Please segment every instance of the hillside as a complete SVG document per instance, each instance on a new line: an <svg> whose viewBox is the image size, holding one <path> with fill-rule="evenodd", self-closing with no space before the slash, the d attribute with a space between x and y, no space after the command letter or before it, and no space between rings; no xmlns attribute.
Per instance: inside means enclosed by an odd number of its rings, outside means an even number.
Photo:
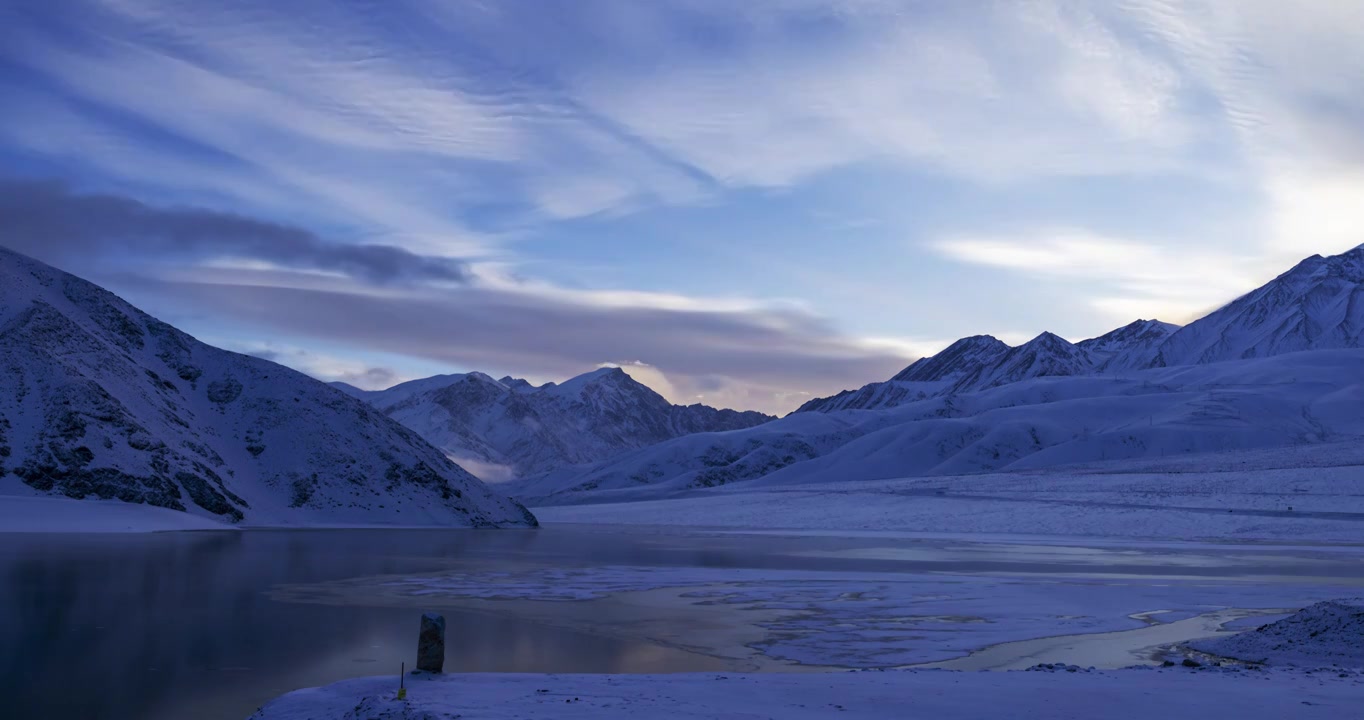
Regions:
<svg viewBox="0 0 1364 720"><path fill-rule="evenodd" d="M0 248L0 495L33 495L109 499L173 509L226 522L262 525L327 524L404 524L474 526L527 526L536 522L525 508L489 489L411 431L338 390L274 363L213 348L142 312L102 288L18 254Z"/></svg>

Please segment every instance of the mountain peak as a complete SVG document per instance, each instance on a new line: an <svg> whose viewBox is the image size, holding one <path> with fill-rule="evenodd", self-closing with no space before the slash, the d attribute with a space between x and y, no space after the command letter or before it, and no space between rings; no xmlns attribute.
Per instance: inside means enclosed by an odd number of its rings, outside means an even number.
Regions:
<svg viewBox="0 0 1364 720"><path fill-rule="evenodd" d="M932 356L916 361L891 379L896 382L937 382L971 373L981 366L1009 351L1009 346L991 335L976 335L959 339L942 351Z"/></svg>
<svg viewBox="0 0 1364 720"><path fill-rule="evenodd" d="M1155 354L1158 347L1165 339L1178 330L1179 326L1153 319L1139 319L1124 326L1097 337L1082 341L1076 344L1090 353L1098 363L1101 371L1129 370L1145 366Z"/></svg>
<svg viewBox="0 0 1364 720"><path fill-rule="evenodd" d="M578 394L589 387L605 385L612 385L624 387L632 387L636 385L643 387L647 387L635 380L619 367L607 366L573 377L558 384L548 384L540 389L566 395Z"/></svg>
<svg viewBox="0 0 1364 720"><path fill-rule="evenodd" d="M498 382L512 390L519 390L530 389L534 387L531 383L526 380L521 378L516 378L509 375L499 378Z"/></svg>
<svg viewBox="0 0 1364 720"><path fill-rule="evenodd" d="M1037 336L1020 347L1026 347L1035 345L1046 346L1057 346L1062 347L1073 346L1074 344L1067 340L1049 331L1044 331Z"/></svg>
<svg viewBox="0 0 1364 720"><path fill-rule="evenodd" d="M464 375L465 381L474 381L503 387L503 384L489 375L485 373L477 371L472 371Z"/></svg>

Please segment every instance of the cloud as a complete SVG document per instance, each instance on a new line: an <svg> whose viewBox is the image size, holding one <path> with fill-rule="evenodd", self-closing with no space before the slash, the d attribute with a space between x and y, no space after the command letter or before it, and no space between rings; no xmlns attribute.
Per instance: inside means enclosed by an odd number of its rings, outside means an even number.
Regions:
<svg viewBox="0 0 1364 720"><path fill-rule="evenodd" d="M994 181L1053 176L1089 176L1191 169L1180 153L1194 138L1182 108L1186 102L1178 73L1159 55L1128 42L1084 4L1037 2L962 5L919 13L900 3L865 3L851 9L829 3L773 4L755 12L760 17L728 29L736 35L726 46L701 51L696 38L643 22L653 52L646 62L616 65L574 78L573 92L584 104L677 159L730 186L786 187L830 169L871 161L934 168L957 176ZM732 21L733 6L715 6L710 22Z"/></svg>
<svg viewBox="0 0 1364 720"><path fill-rule="evenodd" d="M470 278L465 262L454 259L418 255L398 247L372 244L344 244L325 241L310 231L228 213L186 208L157 208L123 196L73 193L67 186L57 182L0 181L0 227L5 228L3 242L16 250L43 258L63 261L80 260L99 254L113 257L130 256L136 261L195 260L222 258L258 261L281 266L339 273L380 284L403 282L463 283Z"/></svg>
<svg viewBox="0 0 1364 720"><path fill-rule="evenodd" d="M1169 2L1165 0L1129 0L1098 16L1102 26L1088 29L1087 36L1117 43L1125 53L1156 54L1174 75L1155 85L1176 88L1187 103L1163 111L1178 111L1198 142L1182 149L1183 155L1227 175L1209 190L1238 187L1238 203L1212 206L1189 221L1155 235L1133 222L1125 232L1099 233L1079 228L1034 228L1000 234L956 232L931 244L932 249L957 260L1007 269L1066 284L1088 304L1114 318L1160 314L1171 320L1191 319L1265 282L1307 255L1341 253L1364 240L1364 98L1357 91L1364 83L1364 5L1324 1L1287 4L1260 0ZM1075 87L1102 92L1103 82L1085 81ZM1135 193L1127 200L1135 206L1149 201ZM1132 103L1108 103L1118 111Z"/></svg>
<svg viewBox="0 0 1364 720"><path fill-rule="evenodd" d="M1147 0L1128 3L1127 12L1177 60L1189 83L1202 88L1221 111L1207 120L1235 138L1241 171L1258 187L1261 197L1255 208L1261 218L1259 236L1241 240L1271 262L1282 263L1315 252L1340 252L1364 241L1364 204L1357 199L1364 196L1364 98L1358 91L1364 80L1364 5L1320 0L1298 3L1279 3L1266 0L1179 2Z"/></svg>
<svg viewBox="0 0 1364 720"><path fill-rule="evenodd" d="M1176 323L1187 322L1263 282L1258 258L1185 246L1177 247L1112 238L1079 228L1060 228L998 237L955 237L934 242L932 247L945 256L965 262L1013 270L1047 281L1063 280L1085 289L1090 305L1117 323L1140 316L1157 316Z"/></svg>
<svg viewBox="0 0 1364 720"><path fill-rule="evenodd" d="M116 287L146 301L150 308L202 309L232 322L345 347L395 354L495 374L561 379L599 367L603 358L632 358L626 369L667 378L659 389L676 400L694 402L715 396L704 388L743 385L749 389L742 407L782 413L796 407L795 393L829 393L893 375L911 360L902 354L862 344L857 338L843 335L818 316L790 308L753 306L736 310L725 302L708 309L699 300L687 309L670 308L667 302L630 306L598 302L591 292L574 297L566 290L547 296L535 291L475 284L444 288L389 288L380 294L349 280L243 268L204 267L166 272L159 277L124 275L110 279Z"/></svg>
<svg viewBox="0 0 1364 720"><path fill-rule="evenodd" d="M365 353L380 352L454 367L559 380L607 363L618 364L674 402L732 403L770 411L792 410L800 393L831 392L893 374L909 362L911 351L901 343L844 336L822 318L797 305L737 297L705 298L645 291L572 289L508 276L493 267L470 266L459 260L419 255L394 246L333 244L304 229L242 216L194 208L163 208L111 194L77 194L58 182L0 181L0 243L81 272L132 296L153 312L210 321L208 337L222 324L248 334L252 328ZM298 345L244 343L229 337L220 344L288 365L323 380L340 380L369 390L406 380L399 371L312 351Z"/></svg>
<svg viewBox="0 0 1364 720"><path fill-rule="evenodd" d="M656 367L639 361L632 361L623 363L611 362L603 363L598 367L613 367L622 369L635 380L649 387L674 404L690 404L697 401L694 397L689 398L682 394L666 375Z"/></svg>
<svg viewBox="0 0 1364 720"><path fill-rule="evenodd" d="M295 346L271 343L224 340L208 337L205 341L223 348L250 355L293 368L316 379L326 382L343 382L364 390L376 390L385 389L414 378L401 374L392 368L370 365L356 361L316 352Z"/></svg>

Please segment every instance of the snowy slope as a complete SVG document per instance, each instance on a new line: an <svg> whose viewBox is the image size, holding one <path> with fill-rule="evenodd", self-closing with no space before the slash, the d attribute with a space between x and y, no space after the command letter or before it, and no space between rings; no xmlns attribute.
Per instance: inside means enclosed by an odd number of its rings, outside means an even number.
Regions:
<svg viewBox="0 0 1364 720"><path fill-rule="evenodd" d="M661 498L740 481L756 481L758 486L1048 468L1064 465L1295 445L1364 437L1364 350L1337 350L1191 367L1151 369L1123 377L1099 376L1038 377L981 391L914 401L889 410L798 413L751 430L687 436L592 466L569 468L514 484L507 491L534 505Z"/></svg>
<svg viewBox="0 0 1364 720"><path fill-rule="evenodd" d="M1307 350L1361 347L1364 321L1364 245L1341 255L1329 257L1312 256L1269 283L1173 334L1161 344L1148 366L1173 366L1257 357Z"/></svg>
<svg viewBox="0 0 1364 720"><path fill-rule="evenodd" d="M267 525L352 523L484 526L534 524L534 518L520 506L489 489L411 431L342 392L274 363L213 348L142 312L99 287L15 253L0 248L0 494L112 499L184 511L224 521Z"/></svg>
<svg viewBox="0 0 1364 720"><path fill-rule="evenodd" d="M600 461L624 452L692 433L749 428L774 419L761 413L720 410L701 405L675 406L619 368L603 368L558 384L550 383L537 388L522 380L508 377L498 381L482 373L438 376L404 383L389 389L357 395L489 479L544 473L566 465Z"/></svg>
<svg viewBox="0 0 1364 720"><path fill-rule="evenodd" d="M1189 644L1193 649L1223 657L1278 666L1364 668L1364 597L1317 603L1283 620L1235 635L1198 641Z"/></svg>

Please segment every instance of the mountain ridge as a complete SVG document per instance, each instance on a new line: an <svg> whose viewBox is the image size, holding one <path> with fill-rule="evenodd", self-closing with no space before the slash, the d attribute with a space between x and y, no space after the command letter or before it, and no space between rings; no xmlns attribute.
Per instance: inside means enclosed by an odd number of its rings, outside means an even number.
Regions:
<svg viewBox="0 0 1364 720"><path fill-rule="evenodd" d="M776 419L763 413L713 408L702 404L674 405L618 367L605 367L563 381L536 386L511 376L497 380L482 372L435 376L406 382L384 390L362 392L358 397L422 435L453 458L480 469L492 479L546 472L563 466L602 461L616 454L691 433L744 429Z"/></svg>

